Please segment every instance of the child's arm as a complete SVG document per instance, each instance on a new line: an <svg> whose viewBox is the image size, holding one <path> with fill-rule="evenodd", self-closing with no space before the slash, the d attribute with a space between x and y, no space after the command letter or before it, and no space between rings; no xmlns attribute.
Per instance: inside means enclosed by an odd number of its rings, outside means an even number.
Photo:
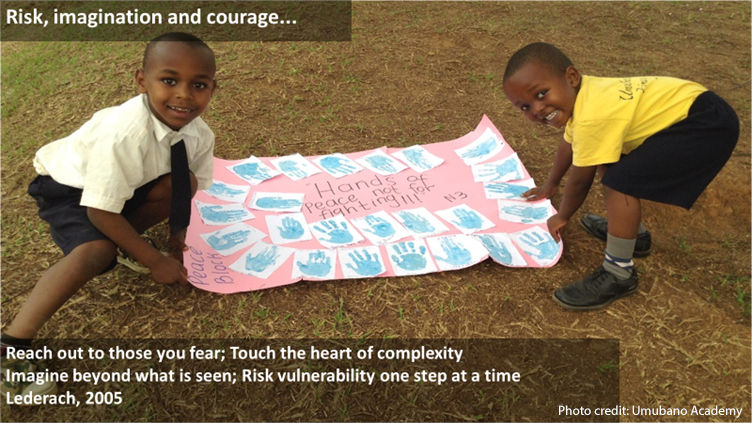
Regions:
<svg viewBox="0 0 752 423"><path fill-rule="evenodd" d="M191 197L193 197L199 189L203 190L207 189L212 185L213 159L212 151L210 149L208 157L208 170L205 164L203 171L198 174L190 171L189 176L191 187ZM179 229L174 229L171 225L170 230L170 235L168 241L168 247L170 255L179 262L183 264L183 253L189 249L185 243L187 228ZM203 173L203 178L197 176ZM190 216L190 210L187 215ZM190 207L190 203L186 205Z"/></svg>
<svg viewBox="0 0 752 423"><path fill-rule="evenodd" d="M559 144L555 155L553 167L550 172L548 180L541 187L535 187L525 192L521 196L529 201L539 200L553 197L556 193L563 177L572 164L572 149L571 144L562 139Z"/></svg>
<svg viewBox="0 0 752 423"><path fill-rule="evenodd" d="M183 254L188 248L185 242L187 231L187 229L176 231L176 232L170 231L170 235L168 241L168 247L170 254L173 258L181 263L183 262Z"/></svg>
<svg viewBox="0 0 752 423"><path fill-rule="evenodd" d="M564 192L561 204L558 213L548 219L547 224L550 233L556 242L560 242L560 231L583 203L587 196L596 172L597 166L581 167L573 166L564 188Z"/></svg>
<svg viewBox="0 0 752 423"><path fill-rule="evenodd" d="M139 235L133 227L122 215L94 208L88 207L87 214L93 225L108 237L117 245L138 261L150 268L153 279L159 284L171 284L177 282L183 285L188 285L187 271L183 265L171 257L166 257L143 239Z"/></svg>

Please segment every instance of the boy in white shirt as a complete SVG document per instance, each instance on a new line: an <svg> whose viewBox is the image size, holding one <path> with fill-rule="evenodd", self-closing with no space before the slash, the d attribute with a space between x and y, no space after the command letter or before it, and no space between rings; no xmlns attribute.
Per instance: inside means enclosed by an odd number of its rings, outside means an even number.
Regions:
<svg viewBox="0 0 752 423"><path fill-rule="evenodd" d="M190 199L198 189L206 189L212 184L214 134L200 117L211 100L216 84L214 79L216 68L213 51L202 41L188 33L169 33L156 38L149 43L144 54L143 68L136 71L135 78L140 94L119 106L102 110L70 136L46 145L37 152L33 163L39 176L29 185L29 192L38 204L40 217L49 223L53 239L66 256L45 272L14 319L2 335L2 369L43 370L38 363L6 359L6 347L27 348L42 326L59 308L89 280L112 269L117 263L118 247L148 268L156 283L188 285L187 271L182 264L186 228L190 214ZM144 231L170 217L170 256L164 255L140 236ZM24 384L2 381L2 394L51 394L57 391L55 383ZM182 194L180 201L173 201L177 192Z"/></svg>

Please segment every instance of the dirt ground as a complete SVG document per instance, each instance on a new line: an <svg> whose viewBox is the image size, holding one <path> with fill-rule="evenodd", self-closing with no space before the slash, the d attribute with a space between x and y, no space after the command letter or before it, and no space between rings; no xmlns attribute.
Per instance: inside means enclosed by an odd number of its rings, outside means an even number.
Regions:
<svg viewBox="0 0 752 423"><path fill-rule="evenodd" d="M455 139L473 130L485 113L496 125L539 184L546 179L561 131L529 124L505 99L500 83L507 58L516 50L532 41L551 41L569 55L582 74L605 76L666 75L697 81L727 99L741 118L741 138L729 162L690 211L644 201L643 222L653 235L653 254L637 261L641 292L596 312L578 313L562 310L550 298L554 290L589 273L601 262L604 245L588 236L574 221L564 230L565 251L558 265L547 269L510 269L488 261L464 270L413 277L299 283L281 288L225 296L189 288L161 286L122 267L85 285L44 327L39 337L131 340L183 338L206 339L618 339L618 403L625 407L743 407L739 421L750 421L750 50L750 2L667 2L357 2L353 4L352 42L210 42L217 56L219 88L204 118L217 135L216 157L228 159L358 151L386 146L401 147ZM144 43L3 43L2 53L2 326L7 326L44 270L61 257L25 188L34 175L31 160L36 149L75 130L97 110L122 102L137 93L131 76L140 63ZM366 391L348 392L346 408L329 395L296 397L296 411L254 408L245 396L206 399L170 399L147 388L130 407L2 407L3 420L48 421L418 420L560 420L561 416L513 413L530 405L522 394L511 407L477 393L462 398L461 412L424 399L414 400L403 415L386 412L397 405L377 402L380 396ZM629 416L621 421L738 421L730 416ZM605 213L598 182L576 217L588 212ZM549 405L561 403L559 393L535 397ZM85 387L73 384L66 387L83 395ZM580 384L585 376L565 375Z"/></svg>

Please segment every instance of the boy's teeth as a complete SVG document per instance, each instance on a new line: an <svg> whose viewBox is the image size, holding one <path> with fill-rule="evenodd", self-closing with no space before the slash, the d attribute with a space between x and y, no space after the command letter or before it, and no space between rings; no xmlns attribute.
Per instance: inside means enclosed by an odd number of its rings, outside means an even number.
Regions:
<svg viewBox="0 0 752 423"><path fill-rule="evenodd" d="M555 111L545 117L545 121L546 119L547 121L553 119L558 112L559 111Z"/></svg>
<svg viewBox="0 0 752 423"><path fill-rule="evenodd" d="M185 112L189 112L190 110L191 109L187 109L173 106L168 106L171 108L178 111Z"/></svg>

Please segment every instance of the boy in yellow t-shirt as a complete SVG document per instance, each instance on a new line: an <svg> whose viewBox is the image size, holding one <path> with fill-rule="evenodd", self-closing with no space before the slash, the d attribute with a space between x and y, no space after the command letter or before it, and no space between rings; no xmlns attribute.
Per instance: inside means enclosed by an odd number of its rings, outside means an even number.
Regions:
<svg viewBox="0 0 752 423"><path fill-rule="evenodd" d="M732 108L716 94L693 82L669 77L604 78L581 75L567 56L554 46L546 43L533 43L517 51L508 62L503 80L503 88L508 99L531 121L565 129L564 138L559 144L548 180L542 185L523 194L529 201L550 198L555 194L565 173L571 168L558 213L547 220L548 230L558 243L561 231L585 200L597 171L605 190L607 219L593 215L585 215L580 222L591 234L607 242L604 262L594 273L579 281L558 289L553 296L554 301L564 308L572 310L590 310L604 307L615 300L638 292L638 278L632 258L647 256L651 250L651 238L641 222L641 199L679 206L689 209L728 160L739 138L739 120Z"/></svg>

